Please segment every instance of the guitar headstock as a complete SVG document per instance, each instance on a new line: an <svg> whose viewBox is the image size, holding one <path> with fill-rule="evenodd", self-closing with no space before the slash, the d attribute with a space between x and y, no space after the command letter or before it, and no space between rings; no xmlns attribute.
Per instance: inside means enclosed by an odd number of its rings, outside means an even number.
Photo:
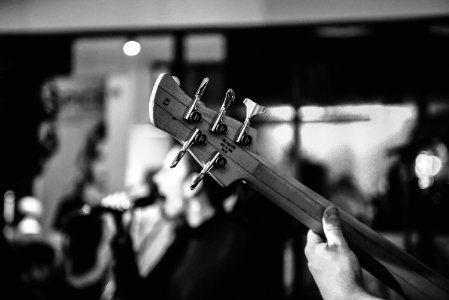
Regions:
<svg viewBox="0 0 449 300"><path fill-rule="evenodd" d="M248 165L247 155L256 152L255 147L256 130L248 126L252 117L265 112L265 108L258 105L248 98L243 101L247 108L247 114L244 124L226 115L226 110L235 98L233 91L228 89L223 104L218 112L207 107L200 99L203 92L208 82L208 78L204 79L193 99L182 90L175 78L168 74L160 74L152 91L149 104L149 120L152 125L168 133L183 145L180 153L173 160L173 168L188 150L203 168L202 172L192 184L193 189L207 172L221 185L226 186L239 179L244 179L251 170L256 169L256 165Z"/></svg>

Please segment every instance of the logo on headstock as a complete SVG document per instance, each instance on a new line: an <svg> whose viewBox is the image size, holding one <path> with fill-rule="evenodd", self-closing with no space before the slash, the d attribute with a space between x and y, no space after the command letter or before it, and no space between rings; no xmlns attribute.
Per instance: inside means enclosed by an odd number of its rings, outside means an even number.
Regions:
<svg viewBox="0 0 449 300"><path fill-rule="evenodd" d="M222 142L220 144L222 148L221 147L222 152L227 153L229 152L232 153L234 149L235 151L236 146L229 142L225 139L222 139Z"/></svg>

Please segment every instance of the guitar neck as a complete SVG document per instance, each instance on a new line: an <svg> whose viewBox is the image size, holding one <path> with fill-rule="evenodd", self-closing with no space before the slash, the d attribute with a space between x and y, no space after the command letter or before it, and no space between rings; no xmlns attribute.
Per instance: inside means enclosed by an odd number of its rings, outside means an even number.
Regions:
<svg viewBox="0 0 449 300"><path fill-rule="evenodd" d="M226 186L238 179L243 179L250 185L279 206L309 228L323 235L321 222L324 209L331 203L296 180L283 175L271 167L256 154L254 144L243 146L235 141L243 127L241 123L227 116L222 116L223 123L227 125L229 131L224 135L210 132L216 118L217 113L187 96L169 74L161 74L157 79L150 98L149 109L150 122L155 126L167 132L180 141L193 141L192 133L200 131L207 136L207 143L201 146L194 146L188 149L196 160L204 165L211 165L211 155L216 158L218 153L227 160L227 167L213 169L209 173L217 182ZM344 234L351 248L355 252L364 268L398 293L408 299L449 299L449 281L396 246L348 214L341 210ZM185 121L185 113L194 110L202 116L202 122ZM255 131L251 128L247 128L247 135L255 137ZM253 104L250 113L258 107Z"/></svg>
<svg viewBox="0 0 449 300"><path fill-rule="evenodd" d="M344 234L350 246L359 258L362 267L397 292L408 299L449 299L449 281L408 254L400 249L377 233L344 211L340 210L343 223ZM296 180L282 175L273 168L269 166L258 155L252 157L260 163L244 181L260 192L313 231L323 235L321 222L324 209L331 203Z"/></svg>

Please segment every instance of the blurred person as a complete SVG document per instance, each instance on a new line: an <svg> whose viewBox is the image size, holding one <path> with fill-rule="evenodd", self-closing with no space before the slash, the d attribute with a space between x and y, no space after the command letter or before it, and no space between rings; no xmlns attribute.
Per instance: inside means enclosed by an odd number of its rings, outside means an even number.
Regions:
<svg viewBox="0 0 449 300"><path fill-rule="evenodd" d="M133 205L136 207L143 207L154 204L159 198L159 194L158 187L154 180L154 176L157 172L158 170L157 168L153 168L148 170L147 170L144 175L144 186L146 190L146 191L145 195L137 198L133 201Z"/></svg>
<svg viewBox="0 0 449 300"><path fill-rule="evenodd" d="M264 299L296 299L295 293L299 293L299 287L295 286L294 280L301 281L305 280L303 274L294 274L293 267L300 257L299 255L294 255L294 250L289 248L292 244L292 237L298 236L298 225L302 225L293 217L270 200L247 184L243 184L238 187L236 203L233 208L229 213L243 223L244 226L250 230L252 238L257 239L258 249L256 254L263 258L264 271L259 278L259 284L265 286L265 290Z"/></svg>
<svg viewBox="0 0 449 300"><path fill-rule="evenodd" d="M124 243L115 248L116 254L116 265L122 274L128 274L128 278L132 278L120 291L124 299L141 299L145 298L164 299L245 299L262 297L265 286L257 286L258 280L263 261L256 261L257 254L253 238L245 227L225 211L223 201L235 190L231 188L222 188L209 176L205 177L194 190L190 190L191 183L201 168L188 153L173 170L169 165L181 147L174 146L168 153L161 168L154 178L160 193L164 198L160 209L164 220L172 220L172 237L168 240L166 249L160 258L146 275L131 276L132 272L136 273L137 268L133 264L128 246ZM125 268L129 272L122 272Z"/></svg>
<svg viewBox="0 0 449 300"><path fill-rule="evenodd" d="M125 287L133 277L129 273L133 273L137 277L146 275L164 252L171 239L169 222L165 222L159 207L157 187L152 180L154 171L148 173L145 178L148 189L149 195L135 199L126 191L110 193L107 184L108 169L106 160L108 152L107 145L107 134L104 121L100 120L88 134L85 144L78 158L78 166L80 170L80 175L72 192L64 197L60 203L54 219L54 228L61 233L63 244L62 252L63 256L62 271L66 278L67 290L78 297L92 297L99 296L120 298ZM131 267L120 268L120 264L115 268L115 256L131 261Z"/></svg>
<svg viewBox="0 0 449 300"><path fill-rule="evenodd" d="M358 259L349 247L346 240L343 235L341 220L338 209L334 206L330 206L325 209L322 220L323 228L326 240L311 230L308 231L307 242L304 252L308 261L308 267L317 285L324 300L333 299L343 299L347 300L354 299L366 300L371 299L380 299L368 293L364 288L362 282L362 271Z"/></svg>
<svg viewBox="0 0 449 300"><path fill-rule="evenodd" d="M5 124L10 129L5 131L2 166L3 175L0 184L1 195L6 199L7 194L13 194L16 199L21 199L26 196L33 196L33 182L45 169L46 164L58 147L58 141L56 121L59 110L57 98L55 96L55 87L49 84L42 86L33 84L31 87L20 91L21 98L29 100L25 109L22 101L16 101L18 90L8 88L3 96L6 119ZM18 206L14 205L10 220L4 220L4 205L0 217L2 230L0 234L0 281L1 299L42 299L42 295L37 291L47 283L51 266L47 264L50 257L40 251L33 256L18 250L15 233L16 227L23 219L23 212L18 210ZM15 86L14 81L18 79L14 77L6 86ZM11 231L5 230L4 225L10 226ZM21 117L17 119L18 111Z"/></svg>
<svg viewBox="0 0 449 300"><path fill-rule="evenodd" d="M63 234L62 247L62 267L60 271L61 276L60 280L61 290L61 297L65 299L81 299L85 300L92 299L112 299L112 292L114 284L112 273L112 266L113 258L110 244L115 233L113 221L109 214L99 214L80 211L78 214L71 214L69 217L65 218L61 228Z"/></svg>
<svg viewBox="0 0 449 300"><path fill-rule="evenodd" d="M135 198L126 192L113 193L104 198L102 202L103 208L112 212L115 217L114 225L116 232L111 244L115 261L114 268L115 285L114 299L134 299L139 296L138 289L143 278L147 276L159 261L173 241L176 228L181 222L181 213L168 216L163 211L163 203L154 179L157 169L153 169L146 171L144 177L147 193L143 197L141 191Z"/></svg>
<svg viewBox="0 0 449 300"><path fill-rule="evenodd" d="M145 172L145 180L148 190L147 195L133 200L132 208L129 212L129 221L128 230L132 242L138 269L140 276L146 277L162 256L173 241L176 228L182 221L181 213L173 215L168 215L164 213L164 203L162 198L159 193L159 189L154 179L154 177L158 171L156 168Z"/></svg>
<svg viewBox="0 0 449 300"><path fill-rule="evenodd" d="M108 194L107 179L107 134L104 120L99 120L89 132L77 159L79 174L72 191L63 197L57 208L52 225L61 242L60 248L61 260L59 265L64 287L65 297L73 297L73 299L99 299L106 292L106 288L111 281L112 254L110 247L111 240L115 233L116 227L114 223L114 216L109 212L99 211L101 203Z"/></svg>
<svg viewBox="0 0 449 300"><path fill-rule="evenodd" d="M154 180L154 176L158 170L156 169L150 169L145 172L144 177L144 181L146 189L146 195L132 199L131 208L125 213L123 222L127 232L130 236L138 266L140 275L145 276L155 264L165 250L167 246L171 241L172 221L163 217L161 206L161 198L159 194L158 188ZM111 201L117 202L118 198L114 197Z"/></svg>
<svg viewBox="0 0 449 300"><path fill-rule="evenodd" d="M74 189L67 195L65 195L59 204L54 219L53 226L56 230L60 229L65 218L72 213L77 213L84 205L93 206L100 205L102 200L107 194L107 184L106 147L106 127L104 121L100 120L91 130L88 134L85 144L81 150L77 159L79 172L77 181L74 186Z"/></svg>

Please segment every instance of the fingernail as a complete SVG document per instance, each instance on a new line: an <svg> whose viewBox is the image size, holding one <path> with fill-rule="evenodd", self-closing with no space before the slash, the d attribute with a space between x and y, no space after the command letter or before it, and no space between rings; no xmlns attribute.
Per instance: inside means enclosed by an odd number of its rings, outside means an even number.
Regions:
<svg viewBox="0 0 449 300"><path fill-rule="evenodd" d="M331 207L326 209L325 214L325 219L328 220L334 220L338 218L339 217L339 213L338 209L334 206Z"/></svg>

